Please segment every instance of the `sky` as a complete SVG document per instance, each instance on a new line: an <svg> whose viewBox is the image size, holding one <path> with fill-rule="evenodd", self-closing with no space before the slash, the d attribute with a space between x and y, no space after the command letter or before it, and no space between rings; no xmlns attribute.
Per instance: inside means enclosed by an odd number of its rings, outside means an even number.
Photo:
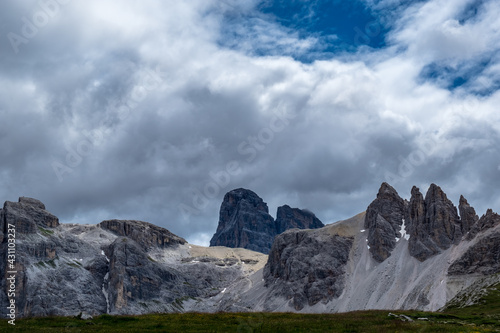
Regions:
<svg viewBox="0 0 500 333"><path fill-rule="evenodd" d="M219 210L225 192L241 187L253 190L269 204L270 214L275 216L277 207L285 204L312 211L326 224L362 213L376 196L382 181L391 184L403 198L409 199L411 187L416 184L424 195L431 183L439 184L456 206L462 193L481 216L487 209L500 210L500 3L493 0L348 0L274 0L111 1L107 0L8 0L0 2L0 201L16 201L21 195L37 198L64 223L94 224L111 218L144 220L164 227L194 244L207 245L217 227Z"/></svg>

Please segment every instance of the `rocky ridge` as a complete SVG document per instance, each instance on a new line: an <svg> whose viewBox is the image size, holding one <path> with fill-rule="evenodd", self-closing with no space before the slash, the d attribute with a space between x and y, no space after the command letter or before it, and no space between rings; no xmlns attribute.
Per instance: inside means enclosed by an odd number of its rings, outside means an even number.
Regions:
<svg viewBox="0 0 500 333"><path fill-rule="evenodd" d="M469 241L481 230L489 228L499 223L490 209L486 215L479 220L476 214L474 208L470 206L465 198L461 195L459 208L460 217L456 208L439 186L431 184L424 198L419 189L414 186L411 191L411 197L409 201L403 200L395 190L388 183L383 183L376 198L368 207L366 212L365 227L368 231L368 244L373 258L379 262L386 260L391 254L397 243L402 237L407 237L409 241L409 251L411 255L421 261L425 260L444 251L460 242L465 235Z"/></svg>
<svg viewBox="0 0 500 333"><path fill-rule="evenodd" d="M305 229L323 228L324 224L311 212L296 208L292 208L287 205L278 207L276 221L269 213L268 205L255 192L245 189L239 188L231 191L225 195L220 209L218 226L216 232L210 242L210 246L224 246L234 248L240 247L263 253L268 254L276 236L286 230L294 228Z"/></svg>
<svg viewBox="0 0 500 333"><path fill-rule="evenodd" d="M315 312L339 312L370 309L403 309L438 310L456 296L475 289L486 278L497 277L500 270L500 216L489 209L480 219L465 198L461 197L458 210L437 185L432 184L424 197L416 187L412 188L410 201L402 199L391 185L384 183L366 212L349 219L315 229L289 229L275 236L268 256L248 249L217 246L206 248L190 244L165 229L143 221L111 220L94 225L62 224L38 200L21 197L17 203L6 202L0 211L1 253L0 269L4 277L1 282L0 303L4 313L8 300L6 290L7 222L16 225L16 306L19 317L59 315L138 314L158 312L276 311ZM267 206L258 196L243 190L227 195L221 207L221 220L231 222L220 226L221 235L233 233L235 224L245 236L237 238L252 243L259 234L254 228L258 217L269 216ZM276 220L294 227L318 225L313 213L282 206ZM263 217L269 227L277 233L276 221Z"/></svg>

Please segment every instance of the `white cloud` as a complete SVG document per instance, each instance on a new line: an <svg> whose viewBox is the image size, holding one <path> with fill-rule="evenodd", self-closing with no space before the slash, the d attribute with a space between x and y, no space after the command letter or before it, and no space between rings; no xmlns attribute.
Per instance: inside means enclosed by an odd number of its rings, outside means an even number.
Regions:
<svg viewBox="0 0 500 333"><path fill-rule="evenodd" d="M425 161L394 185L406 197L412 184L438 182L456 203L461 192L482 212L500 192L498 169L499 93L476 97L473 84L451 91L419 77L424 66L445 59L454 67L464 61L473 62L499 48L498 23L499 6L493 1L487 2L476 18L459 25L459 16L467 1L450 2L434 0L408 8L391 37L391 47L348 57L304 63L295 60L288 55L305 54L318 45L315 37L303 38L295 32L258 17L248 26L236 20L233 25L223 25L224 15L248 14L254 8L234 2L198 1L193 2L151 1L120 3L109 1L71 2L40 34L21 47L19 54L3 53L0 67L0 112L4 126L0 134L1 198L14 201L17 196L32 195L46 201L47 207L66 221L109 218L135 218L159 224L195 243L205 243L215 230L220 202L225 192L237 187L249 187L269 202L273 216L277 206L287 203L312 210L327 223L354 215L365 208L373 198L387 171L397 174L401 159L421 150L425 152ZM203 195L215 172L223 172L233 160L239 164L241 172L219 187L213 199ZM265 142L258 137L269 128L277 110L297 115ZM51 165L56 160L68 166L68 156L73 165L60 182ZM490 88L499 66L495 58L482 71ZM240 144L256 140L255 160L237 151ZM181 203L192 208L193 213L187 221L179 210ZM220 38L229 38L227 28L234 28L238 38L221 43ZM8 27L17 30L19 21L10 18ZM161 78L149 86L152 72ZM3 40L1 48L10 52L10 45ZM272 55L258 56L258 47ZM89 132L97 139L89 147ZM428 137L437 145L428 150ZM13 4L3 3L0 7L6 10ZM16 6L16 15L25 15ZM74 160L75 150L81 159Z"/></svg>

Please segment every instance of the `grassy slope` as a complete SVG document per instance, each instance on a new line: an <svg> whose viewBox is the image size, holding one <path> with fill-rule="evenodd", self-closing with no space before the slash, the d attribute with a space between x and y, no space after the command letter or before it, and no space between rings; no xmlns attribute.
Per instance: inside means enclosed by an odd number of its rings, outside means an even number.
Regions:
<svg viewBox="0 0 500 333"><path fill-rule="evenodd" d="M182 314L158 314L139 316L114 316L104 315L87 321L75 318L37 318L25 319L16 321L15 329L4 320L0 321L0 332L6 332L12 330L20 332L176 332L500 332L500 284L490 287L486 295L480 299L478 304L463 308L449 308L443 313L431 313L410 311L392 312L399 314L405 314L414 319L425 317L428 321L416 320L412 322L404 322L399 319L388 315L389 311L363 311L340 314L313 314L309 315L286 313L229 313L207 314L192 313Z"/></svg>

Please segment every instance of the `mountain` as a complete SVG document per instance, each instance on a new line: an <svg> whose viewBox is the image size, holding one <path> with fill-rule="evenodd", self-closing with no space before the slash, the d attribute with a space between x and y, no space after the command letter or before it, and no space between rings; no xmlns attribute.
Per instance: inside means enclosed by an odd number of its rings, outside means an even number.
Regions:
<svg viewBox="0 0 500 333"><path fill-rule="evenodd" d="M224 246L234 248L244 248L264 253L268 253L276 234L274 220L269 211L267 204L256 194L252 191L240 188L231 191L226 194L221 205L217 230L210 242L210 246Z"/></svg>
<svg viewBox="0 0 500 333"><path fill-rule="evenodd" d="M210 246L222 246L234 248L244 248L263 253L268 255L276 235L291 228L308 229L320 228L325 225L311 212L296 208L292 208L287 205L278 207L276 222L270 214L267 204L257 194L252 191L247 189L240 188L230 191L225 195L220 209L218 226L216 232L210 242Z"/></svg>
<svg viewBox="0 0 500 333"><path fill-rule="evenodd" d="M111 220L92 225L64 224L48 211L39 200L21 197L18 202L6 202L0 212L0 271L4 277L1 281L0 304L4 316L9 300L6 283L12 269L8 261L10 229L16 229L15 300L18 317L39 316L62 316L110 314L138 314L160 312L274 311L281 312L341 312L369 309L413 309L435 311L450 304L464 306L473 303L484 288L500 283L500 216L490 209L480 218L464 197L460 197L458 211L439 186L432 184L424 196L414 186L409 200L402 199L393 187L384 182L366 211L346 220L315 229L288 229L278 235L277 225L292 226L318 225L312 213L293 209L287 206L279 207L276 221L269 217L267 206L255 193L242 189L228 192L221 207L221 222L218 228L219 239L236 241L235 246L246 245L259 247L269 243L256 238L274 230L276 234L268 255L247 249L216 246L206 248L190 244L163 228L141 221ZM263 232L259 231L258 221L266 223Z"/></svg>

